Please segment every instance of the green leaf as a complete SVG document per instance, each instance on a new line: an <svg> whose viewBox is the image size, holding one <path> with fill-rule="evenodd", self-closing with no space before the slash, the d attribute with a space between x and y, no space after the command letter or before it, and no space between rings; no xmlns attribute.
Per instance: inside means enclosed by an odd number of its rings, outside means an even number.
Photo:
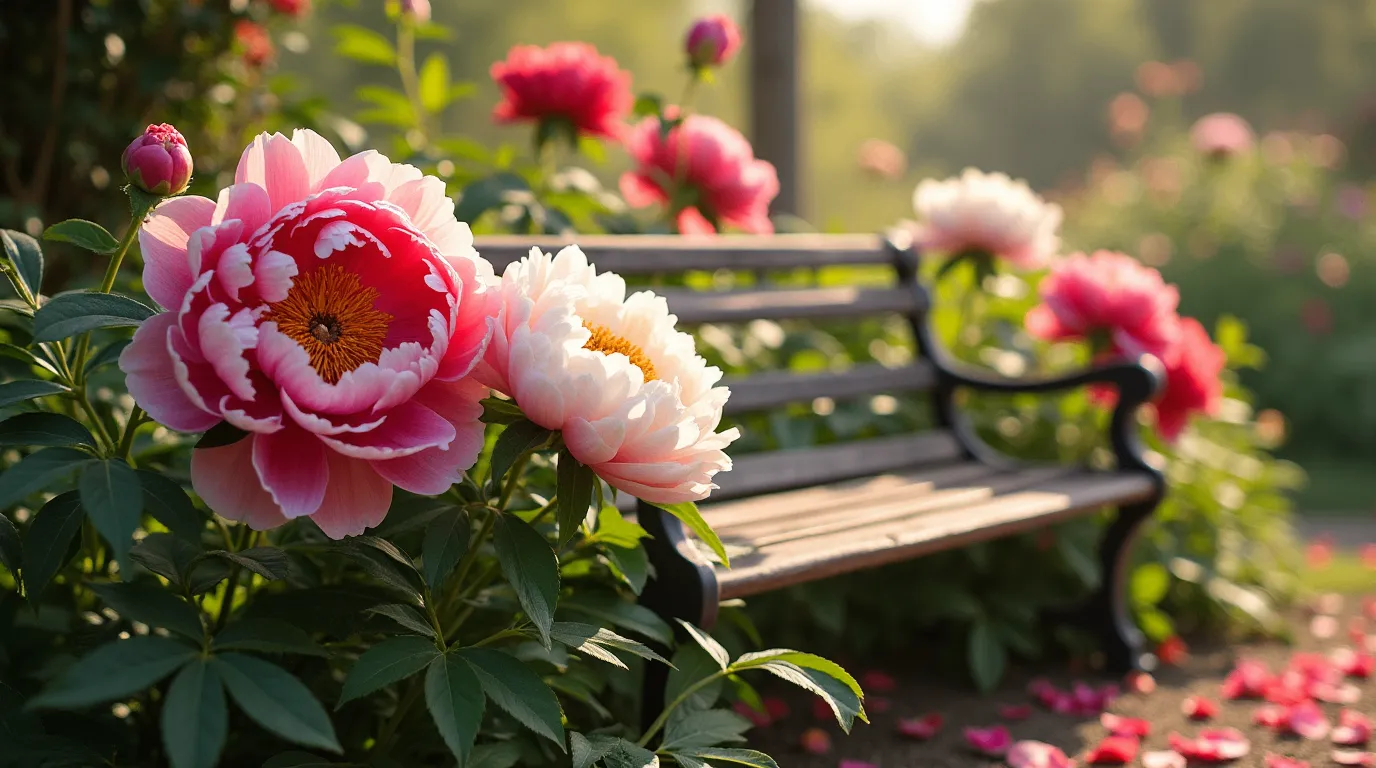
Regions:
<svg viewBox="0 0 1376 768"><path fill-rule="evenodd" d="M522 744L514 740L510 741L482 744L475 746L470 758L463 768L514 768L522 761Z"/></svg>
<svg viewBox="0 0 1376 768"><path fill-rule="evenodd" d="M523 662L501 651L485 648L468 648L459 652L476 674L488 699L507 712L532 731L551 740L564 749L564 732L562 724L562 713L558 700L542 679Z"/></svg>
<svg viewBox="0 0 1376 768"><path fill-rule="evenodd" d="M70 474L78 467L90 461L90 455L74 449L63 447L48 447L27 456L0 474L0 510L7 509L35 492L48 489L54 483Z"/></svg>
<svg viewBox="0 0 1376 768"><path fill-rule="evenodd" d="M298 751L288 751L274 756L266 761L261 768L326 768L339 765L331 761L312 754Z"/></svg>
<svg viewBox="0 0 1376 768"><path fill-rule="evenodd" d="M587 624L574 622L555 622L551 630L551 635L554 640L618 666L625 667L615 656L601 650L605 648L613 648L625 651L642 658L668 664L668 661L645 645L620 635L608 629ZM612 656L608 660L604 654Z"/></svg>
<svg viewBox="0 0 1376 768"><path fill-rule="evenodd" d="M1065 562L1080 579L1086 587L1092 588L1098 585L1100 577L1099 566L1090 551L1080 545L1074 537L1062 535L1057 537L1057 547Z"/></svg>
<svg viewBox="0 0 1376 768"><path fill-rule="evenodd" d="M284 621L264 618L248 618L235 621L229 624L215 636L212 647L218 651L229 650L246 650L267 653L276 653L321 656L329 656L328 650L318 644L304 631Z"/></svg>
<svg viewBox="0 0 1376 768"><path fill-rule="evenodd" d="M473 744L482 721L485 701L480 682L470 665L457 653L447 653L436 658L430 663L425 680L425 695L428 710L444 741L461 765L465 765L473 749Z"/></svg>
<svg viewBox="0 0 1376 768"><path fill-rule="evenodd" d="M124 349L131 343L132 339L118 339L95 351L88 359L84 371L89 374L107 365L117 363Z"/></svg>
<svg viewBox="0 0 1376 768"><path fill-rule="evenodd" d="M422 600L421 591L408 575L392 558L369 546L356 544L351 538L337 546L337 550L344 554L361 567L371 576L385 585L408 597L418 605Z"/></svg>
<svg viewBox="0 0 1376 768"><path fill-rule="evenodd" d="M177 585L185 584L187 576L194 561L202 553L198 546L186 540L169 533L158 532L146 536L136 543L130 552L130 559L152 572L162 576Z"/></svg>
<svg viewBox="0 0 1376 768"><path fill-rule="evenodd" d="M580 528L588 513L592 500L594 487L598 480L592 470L579 462L566 447L559 451L557 466L557 518L560 544L569 541Z"/></svg>
<svg viewBox="0 0 1376 768"><path fill-rule="evenodd" d="M84 515L76 492L70 491L50 499L41 509L29 525L24 539L23 556L23 577L26 594L30 602L36 601L44 589L69 560L72 553L72 544L80 530Z"/></svg>
<svg viewBox="0 0 1376 768"><path fill-rule="evenodd" d="M429 22L417 23L413 29L417 40L432 40L447 41L452 40L453 35L449 28L431 21Z"/></svg>
<svg viewBox="0 0 1376 768"><path fill-rule="evenodd" d="M665 646L671 645L673 641L673 631L669 624L651 610L642 605L628 601L615 594L575 594L561 604L561 610L580 613L624 630L638 634Z"/></svg>
<svg viewBox="0 0 1376 768"><path fill-rule="evenodd" d="M510 424L525 420L524 413L511 401L493 396L489 396L480 402L484 409L481 419L484 423L493 424Z"/></svg>
<svg viewBox="0 0 1376 768"><path fill-rule="evenodd" d="M198 610L172 593L162 588L126 582L118 583L92 584L90 588L111 608L126 619L176 632L197 641L202 639L204 632Z"/></svg>
<svg viewBox="0 0 1376 768"><path fill-rule="evenodd" d="M516 592L522 607L539 633L545 647L550 647L550 632L559 591L559 564L554 552L545 538L532 527L514 515L502 514L495 525L494 542L503 575Z"/></svg>
<svg viewBox="0 0 1376 768"><path fill-rule="evenodd" d="M137 326L158 312L135 300L121 295L79 291L57 295L41 307L34 316L34 342L57 341L88 331L104 328Z"/></svg>
<svg viewBox="0 0 1376 768"><path fill-rule="evenodd" d="M752 768L779 768L778 764L769 755L755 750L726 748L684 750L682 754L705 761L710 761L713 766L729 763L748 766Z"/></svg>
<svg viewBox="0 0 1376 768"><path fill-rule="evenodd" d="M450 101L449 94L450 74L447 58L441 53L432 53L426 59L419 72L419 94L423 109L432 114L437 114L443 111Z"/></svg>
<svg viewBox="0 0 1376 768"><path fill-rule="evenodd" d="M134 534L140 522L143 505L142 487L138 476L129 465L118 459L93 460L83 468L78 483L81 502L95 527L111 545L123 571L127 573L129 566L128 555Z"/></svg>
<svg viewBox="0 0 1376 768"><path fill-rule="evenodd" d="M222 421L204 432L194 448L203 449L221 447L233 444L247 437L249 433L233 425L226 421Z"/></svg>
<svg viewBox="0 0 1376 768"><path fill-rule="evenodd" d="M435 635L435 630L424 616L413 606L395 603L390 603L369 608L366 612L378 614L387 617L401 626L419 635L423 635L433 639Z"/></svg>
<svg viewBox="0 0 1376 768"><path fill-rule="evenodd" d="M66 446L77 445L96 446L96 440L89 430L78 421L62 414L43 412L20 413L0 423L0 446L11 447Z"/></svg>
<svg viewBox="0 0 1376 768"><path fill-rule="evenodd" d="M826 700L844 731L848 733L855 718L868 722L862 704L863 692L858 682L836 663L819 656L786 649L773 649L743 654L730 666L733 672L759 668L816 694Z"/></svg>
<svg viewBox="0 0 1376 768"><path fill-rule="evenodd" d="M661 114L663 107L663 102L661 97L655 94L642 94L636 98L634 103L633 114L638 117L648 117L652 116L657 117Z"/></svg>
<svg viewBox="0 0 1376 768"><path fill-rule="evenodd" d="M197 655L197 650L178 641L154 635L137 635L125 640L120 640L100 647L71 666L28 703L28 708L80 708L129 696L144 691Z"/></svg>
<svg viewBox="0 0 1376 768"><path fill-rule="evenodd" d="M193 595L199 595L211 590L230 575L231 568L228 562L218 559L202 559L190 565L186 576L187 587Z"/></svg>
<svg viewBox="0 0 1376 768"><path fill-rule="evenodd" d="M9 518L0 513L0 561L13 574L18 574L23 557L23 552L21 539L17 529Z"/></svg>
<svg viewBox="0 0 1376 768"><path fill-rule="evenodd" d="M499 436L493 448L490 465L489 477L493 484L494 489L499 489L506 475L520 455L537 448L547 442L552 433L530 421L524 420L510 424Z"/></svg>
<svg viewBox="0 0 1376 768"><path fill-rule="evenodd" d="M605 554L619 577L623 579L637 596L641 594L648 580L649 572L648 556L644 548L640 546L625 548L617 546L607 545L605 549Z"/></svg>
<svg viewBox="0 0 1376 768"><path fill-rule="evenodd" d="M46 359L25 348L6 343L0 343L0 357L7 357L44 370L53 375L59 375L56 367ZM22 308L14 306L15 300L10 299L0 303L0 309L12 309L32 317L32 311L24 304Z"/></svg>
<svg viewBox="0 0 1376 768"><path fill-rule="evenodd" d="M679 619L678 622L694 641L709 654L724 671L730 664L730 656L724 647L708 634L690 623Z"/></svg>
<svg viewBox="0 0 1376 768"><path fill-rule="evenodd" d="M39 296L44 272L44 259L38 241L26 234L12 230L0 230L0 243L8 260L13 263L19 280L33 297Z"/></svg>
<svg viewBox="0 0 1376 768"><path fill-rule="evenodd" d="M347 702L369 694L385 686L407 678L423 669L440 653L432 639L409 635L387 639L372 647L362 654L346 676L336 710Z"/></svg>
<svg viewBox="0 0 1376 768"><path fill-rule="evenodd" d="M206 516L197 509L181 485L165 476L148 470L136 470L142 492L145 511L160 522L175 536L200 546L200 539L206 523Z"/></svg>
<svg viewBox="0 0 1376 768"><path fill-rule="evenodd" d="M1144 607L1157 605L1165 598L1169 590L1170 582L1170 573L1161 563L1146 563L1139 566L1133 571L1130 582L1130 595L1134 605Z"/></svg>
<svg viewBox="0 0 1376 768"><path fill-rule="evenodd" d="M673 657L673 668L670 672L666 686L664 702L666 706L675 701L691 687L714 675L718 675L721 671L714 658L699 645L685 643L679 646ZM706 709L713 705L719 697L724 686L723 680L718 679L700 689L688 699L687 707L691 709Z"/></svg>
<svg viewBox="0 0 1376 768"><path fill-rule="evenodd" d="M292 569L290 557L286 551L275 547L265 546L244 549L236 553L220 550L209 551L206 556L219 558L236 564L245 569L271 580L282 580L289 577Z"/></svg>
<svg viewBox="0 0 1376 768"><path fill-rule="evenodd" d="M214 768L225 743L228 730L228 713L223 686L214 666L206 658L198 658L185 665L171 683L162 707L161 729L165 748L172 768Z"/></svg>
<svg viewBox="0 0 1376 768"><path fill-rule="evenodd" d="M304 746L320 748L338 753L342 751L327 713L308 688L288 672L266 661L230 651L213 657L213 662L231 697L247 715L265 729L287 740Z"/></svg>
<svg viewBox="0 0 1376 768"><path fill-rule="evenodd" d="M465 187L455 209L455 217L460 221L471 224L485 212L506 204L512 199L512 195L519 193L530 194L529 184L521 177L511 172L500 172L490 176L476 180Z"/></svg>
<svg viewBox="0 0 1376 768"><path fill-rule="evenodd" d="M5 407L33 399L71 391L68 387L58 383L34 379L27 379L0 384L0 407Z"/></svg>
<svg viewBox="0 0 1376 768"><path fill-rule="evenodd" d="M615 506L605 505L599 510L597 528L591 539L601 543L628 549L637 548L641 540L650 537L645 529L637 524L625 520L621 513Z"/></svg>
<svg viewBox="0 0 1376 768"><path fill-rule="evenodd" d="M588 737L576 732L569 732L569 750L572 761L572 768L589 768L606 753L597 751Z"/></svg>
<svg viewBox="0 0 1376 768"><path fill-rule="evenodd" d="M594 750L601 753L600 759L604 768L658 768L660 764L659 757L649 750L627 740L593 733L589 738L594 746Z"/></svg>
<svg viewBox="0 0 1376 768"><path fill-rule="evenodd" d="M1003 676L1007 661L1007 651L1000 640L994 627L987 621L981 621L974 624L969 635L967 645L968 661L973 679L980 689L987 692L995 687Z"/></svg>
<svg viewBox="0 0 1376 768"><path fill-rule="evenodd" d="M99 224L81 219L71 219L49 226L43 234L44 240L69 243L100 255L109 255L118 250L119 241Z"/></svg>
<svg viewBox="0 0 1376 768"><path fill-rule="evenodd" d="M702 516L696 505L692 502L686 502L675 504L659 504L651 502L644 502L667 512L677 518L715 553L725 567L729 567L729 559L720 538Z"/></svg>
<svg viewBox="0 0 1376 768"><path fill-rule="evenodd" d="M744 735L752 726L749 721L732 711L718 709L692 712L683 717L671 718L666 728L662 749L672 751L714 747L723 743L745 741Z"/></svg>
<svg viewBox="0 0 1376 768"><path fill-rule="evenodd" d="M390 41L375 31L357 25L338 25L331 29L336 38L335 54L363 63L385 66L394 66L396 61L396 53Z"/></svg>
<svg viewBox="0 0 1376 768"><path fill-rule="evenodd" d="M412 103L402 92L387 87L372 85L365 85L356 89L355 94L359 99L369 102L374 108L358 114L357 119L362 122L374 122L403 127L413 127L418 123Z"/></svg>
<svg viewBox="0 0 1376 768"><path fill-rule="evenodd" d="M440 587L468 549L470 536L470 522L466 512L456 509L449 509L440 513L426 528L422 544L422 558L423 572L427 583L432 589Z"/></svg>

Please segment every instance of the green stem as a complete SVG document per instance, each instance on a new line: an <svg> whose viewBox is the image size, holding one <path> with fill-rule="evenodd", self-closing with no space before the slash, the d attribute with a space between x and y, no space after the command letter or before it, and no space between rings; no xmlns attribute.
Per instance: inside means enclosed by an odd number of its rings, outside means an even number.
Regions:
<svg viewBox="0 0 1376 768"><path fill-rule="evenodd" d="M110 293L114 286L122 262L140 230L144 220L156 204L156 198L151 202L140 205L136 209L129 228L120 242L107 267L100 289L100 293Z"/></svg>
<svg viewBox="0 0 1376 768"><path fill-rule="evenodd" d="M84 387L76 387L72 391L73 398L92 423L96 436L102 443L100 447L104 450L113 451L116 445L115 440L87 397Z"/></svg>
<svg viewBox="0 0 1376 768"><path fill-rule="evenodd" d="M124 432L117 450L117 455L129 462L135 432L142 422L144 412L139 406L135 405L130 414Z"/></svg>
<svg viewBox="0 0 1376 768"><path fill-rule="evenodd" d="M215 632L221 630L227 621L233 605L234 598L242 568L236 564L232 563L225 592L215 623ZM234 547L231 551L236 552L241 551L251 545L258 532L250 529L245 526L238 537Z"/></svg>
<svg viewBox="0 0 1376 768"><path fill-rule="evenodd" d="M414 127L420 133L424 146L429 147L429 132L427 128L426 113L420 96L418 76L415 61L415 38L413 22L403 17L397 28L397 57L398 71L404 91L412 109L415 122Z"/></svg>
<svg viewBox="0 0 1376 768"><path fill-rule="evenodd" d="M420 696L422 689L420 682L421 676L413 676L408 682L404 693L393 713L384 724L376 743L375 749L382 751L389 749L401 724L409 710L413 706Z"/></svg>
<svg viewBox="0 0 1376 768"><path fill-rule="evenodd" d="M511 497L519 483L521 475L532 454L539 448L523 452L508 471L505 484L497 506L498 510L506 510Z"/></svg>
<svg viewBox="0 0 1376 768"><path fill-rule="evenodd" d="M693 684L684 690L674 701L670 703L644 734L638 743L641 747L645 747L659 730L663 728L673 711L689 699L696 692L712 682L730 673L728 667L713 674Z"/></svg>

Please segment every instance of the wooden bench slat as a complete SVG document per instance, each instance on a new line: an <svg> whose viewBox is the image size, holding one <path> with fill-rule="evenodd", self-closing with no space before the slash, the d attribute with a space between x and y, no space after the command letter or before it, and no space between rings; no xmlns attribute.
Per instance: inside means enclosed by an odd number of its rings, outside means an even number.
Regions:
<svg viewBox="0 0 1376 768"><path fill-rule="evenodd" d="M667 300L671 312L677 316L680 323L690 325L705 323L741 323L755 320L816 319L850 318L889 313L911 313L919 308L917 295L905 288L865 288L843 286L830 288L711 291L697 291L675 288L655 291Z"/></svg>
<svg viewBox="0 0 1376 768"><path fill-rule="evenodd" d="M722 599L744 597L803 582L910 559L936 551L955 548L1041 527L1096 507L1148 499L1156 492L1151 479L1142 473L1077 473L1040 483L1035 487L899 520L866 527L859 526L779 543L733 559L734 568L717 570Z"/></svg>
<svg viewBox="0 0 1376 768"><path fill-rule="evenodd" d="M930 431L924 433L852 442L807 449L780 451L736 457L732 471L717 474L714 479L720 487L711 495L716 501L782 490L829 483L927 465L954 461L963 457L963 450L952 432Z"/></svg>
<svg viewBox="0 0 1376 768"><path fill-rule="evenodd" d="M475 246L481 256L491 262L499 275L509 263L525 258L533 245L553 254L569 244L577 244L600 271L612 271L626 275L681 272L690 270L713 271L721 269L762 270L823 267L841 265L887 265L893 263L893 256L881 238L874 235L800 235L696 237L643 235L635 236L485 236L476 238Z"/></svg>
<svg viewBox="0 0 1376 768"><path fill-rule="evenodd" d="M725 377L722 384L731 388L731 396L724 408L727 415L766 409L786 403L811 401L819 397L842 399L874 394L925 391L935 387L937 374L934 367L925 360L898 368L889 368L879 364L865 364L845 371L802 374L785 371L772 371L743 377Z"/></svg>

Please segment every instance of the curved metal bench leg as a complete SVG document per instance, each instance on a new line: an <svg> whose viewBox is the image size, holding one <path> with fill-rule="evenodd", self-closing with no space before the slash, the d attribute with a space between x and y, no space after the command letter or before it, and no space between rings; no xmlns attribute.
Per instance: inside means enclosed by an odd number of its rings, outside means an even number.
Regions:
<svg viewBox="0 0 1376 768"><path fill-rule="evenodd" d="M1155 666L1154 656L1145 649L1145 638L1133 619L1128 603L1128 581L1131 575L1131 551L1141 526L1151 515L1158 503L1157 498L1141 503L1120 507L1115 518L1105 531L1099 545L1103 578L1099 588L1089 601L1090 615L1101 638L1107 669L1116 672L1125 672L1136 669L1149 669Z"/></svg>
<svg viewBox="0 0 1376 768"><path fill-rule="evenodd" d="M641 594L639 602L667 620L683 640L686 636L674 620L681 619L704 629L709 629L715 624L719 605L719 591L714 568L698 551L687 535L681 522L663 510L647 504L638 504L637 521L652 537L642 541L655 573ZM664 664L648 662L645 666L641 703L641 729L648 728L663 710L665 692L670 669ZM655 649L668 658L670 649L660 647Z"/></svg>

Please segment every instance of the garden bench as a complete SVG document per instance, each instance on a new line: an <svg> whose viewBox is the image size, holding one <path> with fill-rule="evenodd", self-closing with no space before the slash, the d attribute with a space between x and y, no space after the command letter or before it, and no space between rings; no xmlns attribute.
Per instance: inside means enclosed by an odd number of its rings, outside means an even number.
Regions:
<svg viewBox="0 0 1376 768"><path fill-rule="evenodd" d="M830 321L898 312L910 322L918 350L915 360L897 369L869 363L838 372L800 373L773 371L724 380L733 390L725 411L731 416L817 400L929 393L937 428L926 432L734 456L734 469L715 478L720 487L700 509L732 553L730 569L715 566L674 517L646 504L637 509L639 522L655 537L645 542L656 573L642 600L661 614L710 628L721 602L1039 528L1108 507L1117 509L1099 544L1104 579L1086 607L1083 620L1102 637L1107 665L1118 670L1151 665L1123 600L1128 551L1138 525L1149 516L1164 492L1163 476L1145 460L1137 440L1136 410L1156 393L1161 378L1152 360L1115 362L1054 379L1008 379L953 360L934 339L925 316L930 296L917 277L919 252L896 237L791 235L787 236L698 238L646 236L577 237L576 241L597 267L630 276L733 269L764 277L768 272L843 265L887 267L893 281L888 287L770 287L766 281L724 291L659 290L685 330L699 325L798 320ZM1113 384L1119 392L1109 435L1118 466L1112 472L1065 466L1028 466L1012 461L984 444L956 406L962 389L1013 394L1063 391L1095 383ZM551 252L571 241L555 237L480 237L478 251L500 270L536 246Z"/></svg>

